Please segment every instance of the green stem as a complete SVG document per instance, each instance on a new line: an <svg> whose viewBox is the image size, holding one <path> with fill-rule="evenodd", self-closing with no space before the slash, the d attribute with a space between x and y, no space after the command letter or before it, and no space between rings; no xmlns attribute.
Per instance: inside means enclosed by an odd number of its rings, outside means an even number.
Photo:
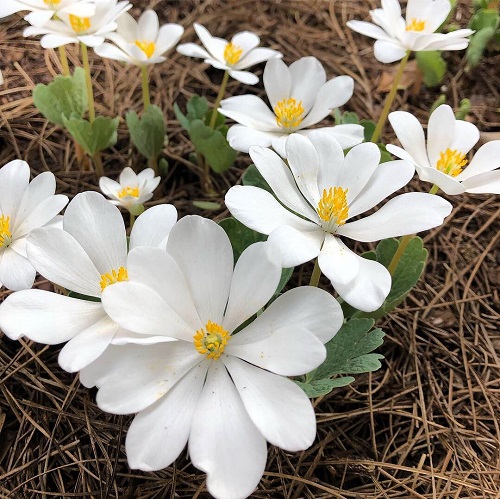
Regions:
<svg viewBox="0 0 500 499"><path fill-rule="evenodd" d="M311 277L309 285L310 286L318 287L321 275L321 270L318 263L318 258L316 258L314 268Z"/></svg>
<svg viewBox="0 0 500 499"><path fill-rule="evenodd" d="M92 157L92 160L95 168L95 172L98 177L104 176L104 171L100 152L96 152Z"/></svg>
<svg viewBox="0 0 500 499"><path fill-rule="evenodd" d="M130 229L131 231L133 227L135 222L136 217L131 212L130 215Z"/></svg>
<svg viewBox="0 0 500 499"><path fill-rule="evenodd" d="M83 66L85 71L87 92L88 105L89 109L89 120L92 124L95 120L95 110L94 99L90 69L87 46L81 42L81 49Z"/></svg>
<svg viewBox="0 0 500 499"><path fill-rule="evenodd" d="M158 163L158 159L157 157L153 157L148 159L148 166L154 170L156 176L160 175Z"/></svg>
<svg viewBox="0 0 500 499"><path fill-rule="evenodd" d="M219 92L216 99L209 124L210 128L214 128L217 119L218 109L221 101L225 93L227 85L229 78L229 72L226 70L224 74Z"/></svg>
<svg viewBox="0 0 500 499"><path fill-rule="evenodd" d="M413 237L413 233L402 237L400 241L399 240L399 245L397 250L392 259L388 267L388 270L391 275L394 275L395 270L410 241Z"/></svg>
<svg viewBox="0 0 500 499"><path fill-rule="evenodd" d="M148 73L148 69L146 65L141 66L142 80L142 90L143 98L144 110L146 110L149 106L151 103L150 99L149 86Z"/></svg>
<svg viewBox="0 0 500 499"><path fill-rule="evenodd" d="M401 61L397 72L394 78L393 84L387 97L382 111L371 139L371 142L376 143L380 137L383 127L386 121L396 94L401 78L409 58L411 51L407 50L405 57Z"/></svg>
<svg viewBox="0 0 500 499"><path fill-rule="evenodd" d="M438 187L435 183L429 192L429 194L436 194L439 190L439 185Z"/></svg>
<svg viewBox="0 0 500 499"><path fill-rule="evenodd" d="M65 47L66 46L62 45L58 48L59 56L62 68L62 74L65 76L69 76L70 74L69 66Z"/></svg>

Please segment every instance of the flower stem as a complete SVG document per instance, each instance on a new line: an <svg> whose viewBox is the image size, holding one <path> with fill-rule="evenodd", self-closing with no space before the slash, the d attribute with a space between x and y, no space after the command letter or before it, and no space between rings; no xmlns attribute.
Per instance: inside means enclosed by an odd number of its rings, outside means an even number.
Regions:
<svg viewBox="0 0 500 499"><path fill-rule="evenodd" d="M397 72L393 80L393 84L387 97L382 111L371 139L371 142L377 143L379 138L380 138L383 127L387 119L391 106L393 102L403 73L409 58L411 51L408 50L404 57L401 61Z"/></svg>
<svg viewBox="0 0 500 499"><path fill-rule="evenodd" d="M220 88L219 92L216 99L209 124L210 128L214 128L217 119L218 109L221 101L225 93L227 85L229 78L229 72L226 70L223 77Z"/></svg>
<svg viewBox="0 0 500 499"><path fill-rule="evenodd" d="M310 286L318 287L321 275L321 270L318 263L318 258L316 258L314 268L311 277L309 285Z"/></svg>
<svg viewBox="0 0 500 499"><path fill-rule="evenodd" d="M65 76L69 76L70 74L69 66L66 51L66 49L64 45L62 45L58 48L59 56L62 68L62 74Z"/></svg>
<svg viewBox="0 0 500 499"><path fill-rule="evenodd" d="M94 99L90 69L87 46L81 42L81 49L83 66L85 71L87 92L87 96L89 111L89 120L92 124L95 120L95 110Z"/></svg>
<svg viewBox="0 0 500 499"><path fill-rule="evenodd" d="M143 99L144 109L145 111L150 104L151 104L150 99L149 87L148 72L147 65L143 65L141 68L142 78L142 89Z"/></svg>
<svg viewBox="0 0 500 499"><path fill-rule="evenodd" d="M438 187L435 183L429 192L429 194L436 194L439 190L439 185Z"/></svg>
<svg viewBox="0 0 500 499"><path fill-rule="evenodd" d="M92 157L92 159L95 169L96 175L99 177L104 176L104 171L100 152L96 152Z"/></svg>
<svg viewBox="0 0 500 499"><path fill-rule="evenodd" d="M403 236L399 242L399 245L388 267L389 273L393 276L396 268L410 241L413 237L413 234L409 234L404 236Z"/></svg>
<svg viewBox="0 0 500 499"><path fill-rule="evenodd" d="M131 231L133 227L135 222L136 217L131 212L130 215L130 229Z"/></svg>

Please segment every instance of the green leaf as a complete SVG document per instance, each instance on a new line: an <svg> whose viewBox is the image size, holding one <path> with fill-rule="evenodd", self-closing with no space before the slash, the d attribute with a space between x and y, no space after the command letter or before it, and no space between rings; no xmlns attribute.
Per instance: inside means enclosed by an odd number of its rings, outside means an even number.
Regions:
<svg viewBox="0 0 500 499"><path fill-rule="evenodd" d="M73 116L69 119L63 117L64 125L76 141L80 144L87 154L91 156L115 144L117 140L117 136L118 118L111 118L98 116L93 123L78 117Z"/></svg>
<svg viewBox="0 0 500 499"><path fill-rule="evenodd" d="M216 120L214 125L214 129L219 130L225 135L228 131L223 129L225 128L226 117L217 111L217 115ZM206 114L204 119L207 124L211 122L212 115L215 110L209 110Z"/></svg>
<svg viewBox="0 0 500 499"><path fill-rule="evenodd" d="M169 163L165 158L161 158L159 162L159 172L161 176L166 177L166 176L168 173L169 167Z"/></svg>
<svg viewBox="0 0 500 499"><path fill-rule="evenodd" d="M258 187L264 189L273 194L272 190L266 181L262 176L254 164L250 164L249 166L243 175L242 180L242 184L246 186L253 186Z"/></svg>
<svg viewBox="0 0 500 499"><path fill-rule="evenodd" d="M99 302L101 302L101 299L96 297L84 295L73 291L69 291L68 293L68 297L74 298L86 301Z"/></svg>
<svg viewBox="0 0 500 499"><path fill-rule="evenodd" d="M348 385L354 381L354 377L339 377L341 378L329 379L325 379L315 380L310 383L306 383L298 381L294 381L306 394L310 398L315 398L326 395L332 391L335 388L343 387Z"/></svg>
<svg viewBox="0 0 500 499"><path fill-rule="evenodd" d="M495 33L495 29L491 27L486 27L476 32L470 39L469 45L467 49L466 55L468 64L470 67L474 67L478 65L483 54L488 44L493 37Z"/></svg>
<svg viewBox="0 0 500 499"><path fill-rule="evenodd" d="M189 131L190 127L190 122L188 118L184 115L177 104L178 103L174 103L173 109L177 119L182 127L184 129L188 131Z"/></svg>
<svg viewBox="0 0 500 499"><path fill-rule="evenodd" d="M165 141L166 132L163 114L161 109L157 106L153 105L149 105L140 118L135 111L131 111L126 114L126 120L132 141L142 155L149 159L154 159L158 157L163 149Z"/></svg>
<svg viewBox="0 0 500 499"><path fill-rule="evenodd" d="M200 120L204 121L207 114L209 108L207 98L194 94L187 103L187 113L186 118L191 122L195 120Z"/></svg>
<svg viewBox="0 0 500 499"><path fill-rule="evenodd" d="M459 109L455 112L455 116L457 120L464 120L470 112L471 108L471 102L469 99L465 98L461 100Z"/></svg>
<svg viewBox="0 0 500 499"><path fill-rule="evenodd" d="M499 19L500 19L499 13L493 9L486 9L479 9L474 15L471 20L469 25L470 29L474 30L478 32L486 28L491 28L496 31L500 23Z"/></svg>
<svg viewBox="0 0 500 499"><path fill-rule="evenodd" d="M380 163L388 162L389 161L393 161L392 155L387 151L386 146L382 144L378 144L381 154Z"/></svg>
<svg viewBox="0 0 500 499"><path fill-rule="evenodd" d="M203 120L197 119L190 123L189 135L196 151L204 156L211 168L218 173L222 173L232 166L236 157L237 152L230 147L225 137L219 130L215 130L204 124Z"/></svg>
<svg viewBox="0 0 500 499"><path fill-rule="evenodd" d="M446 96L445 94L441 94L433 103L430 110L430 114L432 114L436 108L443 104L446 104Z"/></svg>
<svg viewBox="0 0 500 499"><path fill-rule="evenodd" d="M373 120L369 120L363 119L365 120L361 120L360 124L363 126L364 130L364 141L369 142L375 130L376 126L375 122L371 121Z"/></svg>
<svg viewBox="0 0 500 499"><path fill-rule="evenodd" d="M233 248L234 258L235 262L237 261L244 250L253 243L258 242L265 241L268 237L250 229L232 217L219 221L219 224L225 231L229 238Z"/></svg>
<svg viewBox="0 0 500 499"><path fill-rule="evenodd" d="M439 85L445 76L447 69L446 63L442 57L440 51L421 51L416 53L416 58L418 66L423 75L424 84L429 87L433 87Z"/></svg>
<svg viewBox="0 0 500 499"><path fill-rule="evenodd" d="M220 203L215 202L203 201L193 201L192 204L196 207L203 210L212 211L217 211L221 209L221 207Z"/></svg>
<svg viewBox="0 0 500 499"><path fill-rule="evenodd" d="M342 116L342 120L341 123L344 124L358 124L360 123L358 115L354 112L344 112Z"/></svg>
<svg viewBox="0 0 500 499"><path fill-rule="evenodd" d="M384 332L380 329L371 330L375 321L372 319L366 319L352 319L344 324L333 339L326 344L327 352L327 357L324 363L311 373L306 376L307 381L329 378L338 374L348 374L366 372L378 369L381 366L377 359L384 358L378 354L371 354L371 352L380 346L383 342Z"/></svg>
<svg viewBox="0 0 500 499"><path fill-rule="evenodd" d="M294 267L290 268L283 268L279 284L275 293L275 295L277 295L281 292L288 282L293 274L293 273L295 269Z"/></svg>
<svg viewBox="0 0 500 499"><path fill-rule="evenodd" d="M53 82L47 85L42 84L38 84L33 91L33 97L34 103L43 116L53 123L64 126L63 115L67 118L73 115L82 118L87 109L87 97L85 79L85 73L82 68L76 67L73 76L56 76Z"/></svg>

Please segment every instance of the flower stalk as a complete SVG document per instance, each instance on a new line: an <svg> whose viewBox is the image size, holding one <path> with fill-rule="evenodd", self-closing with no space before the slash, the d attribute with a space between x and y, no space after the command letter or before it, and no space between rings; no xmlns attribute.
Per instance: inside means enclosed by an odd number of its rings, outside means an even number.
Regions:
<svg viewBox="0 0 500 499"><path fill-rule="evenodd" d="M319 258L316 258L313 271L310 279L309 286L311 286L318 287L321 275L321 270L319 266L318 259Z"/></svg>
<svg viewBox="0 0 500 499"><path fill-rule="evenodd" d="M226 90L227 85L229 78L229 72L230 71L226 70L223 77L219 91L219 92L215 101L213 110L211 116L210 122L209 124L210 128L214 128L217 119L218 109Z"/></svg>
<svg viewBox="0 0 500 499"><path fill-rule="evenodd" d="M143 65L141 68L142 82L142 90L144 109L145 110L148 108L151 103L150 99L149 86L148 74L147 65Z"/></svg>
<svg viewBox="0 0 500 499"><path fill-rule="evenodd" d="M62 68L62 74L65 76L70 76L70 72L69 67L68 60L66 52L66 49L64 45L62 45L58 48L59 56Z"/></svg>

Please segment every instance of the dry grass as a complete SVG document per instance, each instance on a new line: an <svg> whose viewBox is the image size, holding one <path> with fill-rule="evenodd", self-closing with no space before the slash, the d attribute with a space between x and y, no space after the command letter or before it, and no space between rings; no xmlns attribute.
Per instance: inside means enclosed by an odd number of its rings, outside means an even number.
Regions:
<svg viewBox="0 0 500 499"><path fill-rule="evenodd" d="M381 350L387 358L380 372L360 376L352 386L334 392L317 404L318 437L312 449L294 455L270 447L267 470L254 498L434 498L500 498L500 389L499 276L500 254L498 250L500 202L496 196L454 196L455 214L445 225L425 236L430 257L426 275L402 307L383 322L387 337ZM82 388L77 378L62 371L57 364L58 348L38 345L28 341L13 342L0 335L0 496L12 498L64 497L91 498L207 498L203 475L191 466L185 451L171 468L155 473L132 472L127 466L123 444L130 418L103 414L95 405L95 392ZM366 118L378 116L384 96L375 90L384 67L373 60L370 41L345 29L346 19L365 17L376 1L210 0L155 0L142 3L156 9L163 21L180 22L187 27L185 39L195 40L191 25L196 20L223 37L245 28L259 31L265 44L281 48L288 63L304 55L316 55L324 64L329 76L349 73L356 81L356 92L348 107ZM59 191L70 194L97 187L94 174L77 172L71 144L59 128L47 123L34 108L29 94L35 83L45 82L60 71L53 53L41 51L37 41L21 39L22 21L15 18L0 24L0 53L6 84L0 92L0 165L18 156L29 161L34 174L50 169L57 175ZM170 173L159 190L154 202L173 202L182 214L197 212L190 201L201 197L195 167L187 160L190 146L171 113L173 101L184 102L194 91L214 98L221 75L206 69L204 64L173 53L170 62L154 69L152 99L168 111ZM490 55L473 73L465 74L462 53L445 54L451 68L442 90L454 107L465 96L474 102L470 119L486 132L500 130L498 55ZM98 113L123 116L129 108L140 109L140 84L131 71L113 63L95 60ZM104 157L107 174L114 175L127 165L143 168L144 162L129 144L122 125L117 146ZM439 90L423 89L417 96L409 89L399 94L397 107L410 110L424 122ZM237 181L249 159L241 154L236 169L214 179L222 194ZM466 1L459 2L457 17L464 26L470 9ZM233 95L249 91L233 80L228 89ZM305 280L311 267L305 266L297 278ZM202 213L222 219L227 213ZM77 52L70 50L70 60L77 63ZM414 182L413 189L426 189Z"/></svg>

